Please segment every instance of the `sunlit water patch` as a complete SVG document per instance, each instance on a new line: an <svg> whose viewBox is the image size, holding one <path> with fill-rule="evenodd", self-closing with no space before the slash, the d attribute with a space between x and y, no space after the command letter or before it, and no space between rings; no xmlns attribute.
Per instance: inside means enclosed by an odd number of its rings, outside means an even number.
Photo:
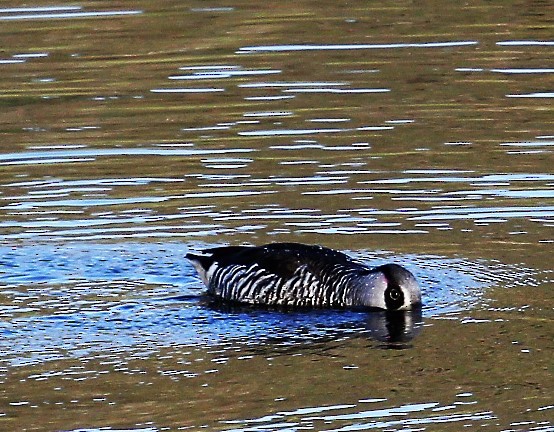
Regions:
<svg viewBox="0 0 554 432"><path fill-rule="evenodd" d="M30 151L4 154L0 158L0 164L34 167L56 160L69 163L76 159L99 163L113 156L129 158L152 157L186 159L195 166L194 171L163 176L130 176L126 178L96 178L64 179L60 177L43 177L34 180L23 177L6 182L0 196L0 207L7 219L0 222L6 240L29 239L68 240L72 241L156 237L213 236L231 232L275 234L292 233L340 234L378 233L428 235L443 230L469 229L487 224L507 225L515 221L528 221L535 225L550 226L554 217L554 207L548 203L554 196L551 185L554 175L547 173L479 173L469 170L412 169L401 171L373 170L365 163L324 165L320 161L331 156L364 155L372 151L372 144L363 141L339 145L324 144L314 139L298 139L288 143L268 145L271 154L278 155L276 170L258 170L262 149L199 149L185 143L126 149L94 149L80 147L63 150L35 148ZM504 143L503 148L548 149L551 141L541 138L535 143ZM299 198L289 206L275 202L267 203L266 196L278 196L284 188ZM249 205L236 207L233 198L250 197ZM262 136L266 132L287 134L287 130L251 131ZM306 153L315 158L299 157L298 153ZM338 208L329 208L330 203L336 204Z"/></svg>
<svg viewBox="0 0 554 432"><path fill-rule="evenodd" d="M174 80L195 80L216 79L247 76L264 75L281 74L281 70L262 69L256 70L249 70L243 69L238 66L233 66L229 67L225 67L221 72L209 66L207 70L201 71L197 69L193 73L182 75L175 75L169 76L169 79ZM182 67L181 70L187 70L187 67Z"/></svg>
<svg viewBox="0 0 554 432"><path fill-rule="evenodd" d="M239 54L247 54L265 52L283 52L306 51L349 50L393 49L414 48L446 48L470 46L477 45L478 41L439 41L437 42L407 43L371 44L346 44L342 45L338 44L316 45L315 44L295 45L280 45L254 46L242 47L236 52Z"/></svg>
<svg viewBox="0 0 554 432"><path fill-rule="evenodd" d="M179 346L209 346L230 343L246 347L265 345L287 346L347 337L362 337L380 341L405 342L416 336L421 329L421 314L409 315L392 330L389 317L382 312L336 311L286 311L214 306L203 296L204 288L195 275L193 267L183 258L190 246L179 243L151 244L132 243L108 244L76 243L62 246L43 245L0 248L0 278L2 302L0 331L2 335L0 349L6 353L5 359L14 366L99 353L122 356L145 355L156 349ZM537 284L535 270L486 262L475 262L438 256L398 255L386 251L352 253L352 255L373 265L391 261L400 262L414 272L422 287L424 302L423 315L425 319L443 317L455 320L472 308L484 308L487 304L486 289L500 285L508 288L521 285Z"/></svg>
<svg viewBox="0 0 554 432"><path fill-rule="evenodd" d="M160 147L143 148L111 148L107 149L77 148L73 147L68 149L60 150L47 149L14 153L5 153L0 155L0 165L26 165L47 164L69 162L79 162L94 161L101 157L146 156L188 156L238 153L248 153L254 151L253 149L205 149L183 148L166 148L159 146Z"/></svg>
<svg viewBox="0 0 554 432"><path fill-rule="evenodd" d="M142 10L109 10L111 11L101 10L91 11L85 10L80 6L51 6L49 7L24 7L4 8L0 9L0 21L16 21L39 20L66 19L101 18L112 18L122 16L142 14Z"/></svg>
<svg viewBox="0 0 554 432"><path fill-rule="evenodd" d="M442 405L436 401L392 406L386 403L386 399L372 398L361 400L354 404L338 404L329 406L309 407L299 408L295 410L270 413L262 417L223 422L234 427L225 430L235 432L250 432L266 430L298 430L302 429L340 432L366 430L422 430L428 426L449 423L458 424L462 427L473 427L489 425L496 417L492 411L474 410L468 409L467 405L478 404L471 393L461 393L452 404Z"/></svg>

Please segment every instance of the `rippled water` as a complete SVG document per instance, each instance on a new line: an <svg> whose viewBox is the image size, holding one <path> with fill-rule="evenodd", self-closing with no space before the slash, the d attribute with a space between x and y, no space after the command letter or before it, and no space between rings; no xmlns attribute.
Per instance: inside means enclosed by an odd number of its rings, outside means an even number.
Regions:
<svg viewBox="0 0 554 432"><path fill-rule="evenodd" d="M549 5L542 1L456 4L395 2L297 3L122 2L117 4L3 5L0 9L0 136L0 430L315 430L338 431L371 430L552 430L553 275L554 177L552 173L552 37ZM420 314L396 315L348 311L288 311L216 306L207 299L191 265L183 259L187 251L226 244L260 244L275 241L315 243L338 249L373 265L395 260L412 270L422 285L425 304Z"/></svg>
<svg viewBox="0 0 554 432"><path fill-rule="evenodd" d="M153 244L120 243L114 246L88 243L59 246L26 246L18 249L2 248L1 264L4 271L0 281L5 286L0 314L3 318L1 343L4 359L14 366L19 366L114 351L121 352L124 357L144 351L146 345L148 354L154 347L181 346L215 346L227 343L264 346L268 343L301 344L356 334L382 341L390 340L385 314L377 313L333 311L262 311L249 308L239 309L210 305L204 295L204 288L193 273L192 266L183 259L187 247L177 243ZM416 273L422 284L425 301L423 317L447 317L483 304L482 297L486 289L498 284L500 279L505 288L539 284L532 269L482 264L433 256L417 256L391 257L391 253L371 251L357 256L377 265L392 259L400 260ZM410 320L408 338L415 336L421 317L416 314Z"/></svg>

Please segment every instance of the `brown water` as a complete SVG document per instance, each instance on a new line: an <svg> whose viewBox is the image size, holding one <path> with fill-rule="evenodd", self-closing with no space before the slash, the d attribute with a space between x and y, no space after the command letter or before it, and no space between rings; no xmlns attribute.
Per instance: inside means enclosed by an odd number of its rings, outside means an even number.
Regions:
<svg viewBox="0 0 554 432"><path fill-rule="evenodd" d="M3 4L0 10L0 380L0 430L192 430L279 431L438 430L553 431L554 423L552 251L554 218L553 7L545 1L462 2L238 2L98 2L34 5ZM316 243L343 250L372 264L396 260L411 269L421 282L425 303L422 313L394 328L384 315L355 312L214 309L201 298L202 287L183 256L190 249L227 244L260 244L273 241Z"/></svg>

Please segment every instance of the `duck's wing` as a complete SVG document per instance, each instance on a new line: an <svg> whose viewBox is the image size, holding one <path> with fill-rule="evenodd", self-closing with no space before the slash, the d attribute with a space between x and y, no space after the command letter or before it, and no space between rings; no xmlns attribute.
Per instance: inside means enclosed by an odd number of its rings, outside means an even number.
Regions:
<svg viewBox="0 0 554 432"><path fill-rule="evenodd" d="M185 257L192 262L204 281L208 281L207 273L214 264L218 267L232 267L237 266L250 267L255 265L260 268L283 279L290 279L301 266L305 266L315 273L326 266L333 265L358 265L352 259L343 253L319 246L307 245L296 243L275 243L257 247L245 246L229 246L207 249L198 254L189 253Z"/></svg>

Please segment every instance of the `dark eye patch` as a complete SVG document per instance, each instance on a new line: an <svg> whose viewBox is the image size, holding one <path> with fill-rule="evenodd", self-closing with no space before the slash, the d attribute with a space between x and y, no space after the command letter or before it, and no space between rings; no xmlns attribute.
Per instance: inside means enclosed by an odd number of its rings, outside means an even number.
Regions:
<svg viewBox="0 0 554 432"><path fill-rule="evenodd" d="M395 310L401 307L404 303L404 293L398 285L389 283L387 288L385 291L385 302L387 309L391 310Z"/></svg>

